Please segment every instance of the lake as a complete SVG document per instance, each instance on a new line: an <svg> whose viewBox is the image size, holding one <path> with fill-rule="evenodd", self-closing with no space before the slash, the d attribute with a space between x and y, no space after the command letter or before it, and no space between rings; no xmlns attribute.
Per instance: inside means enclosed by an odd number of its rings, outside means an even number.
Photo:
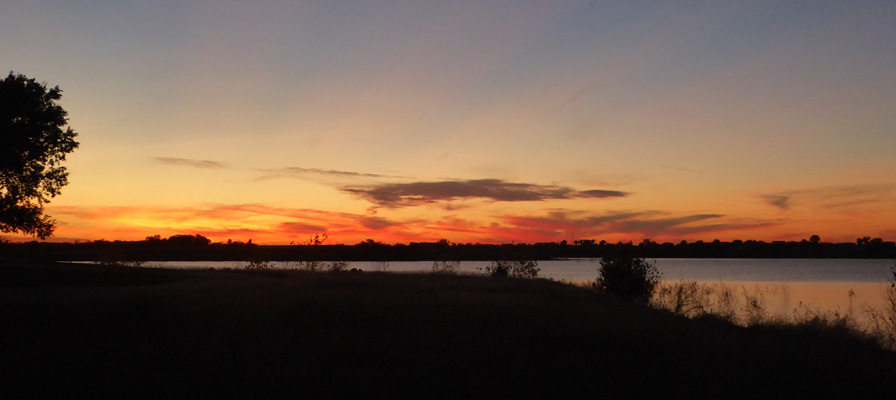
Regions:
<svg viewBox="0 0 896 400"><path fill-rule="evenodd" d="M877 283L889 281L892 277L893 260L883 259L647 259L654 263L667 281L687 280L704 281L816 282L858 282ZM597 277L598 259L571 259L539 261L540 277L569 282L591 282ZM162 266L172 268L240 268L247 263L240 261L213 262L209 261L189 262L149 262L153 266ZM394 261L388 263L386 270L392 272L427 272L432 269L433 261ZM463 261L460 265L461 272L480 273L489 261ZM347 268L356 268L367 271L382 270L384 264L376 262L350 262ZM287 268L295 266L293 262L274 262L275 268Z"/></svg>
<svg viewBox="0 0 896 400"><path fill-rule="evenodd" d="M861 319L864 307L882 308L885 303L883 296L893 277L894 260L886 259L647 259L655 263L665 282L692 281L712 285L726 284L741 296L760 294L769 313L786 316L798 308L849 314ZM561 260L539 261L540 277L572 283L586 283L596 280L599 259L571 259ZM356 268L366 271L415 272L428 272L432 270L433 261L387 262L349 262L348 268ZM172 268L241 268L246 262L149 262L149 266L162 266ZM489 261L465 261L460 264L460 273L483 273ZM274 262L276 268L296 267L296 263Z"/></svg>

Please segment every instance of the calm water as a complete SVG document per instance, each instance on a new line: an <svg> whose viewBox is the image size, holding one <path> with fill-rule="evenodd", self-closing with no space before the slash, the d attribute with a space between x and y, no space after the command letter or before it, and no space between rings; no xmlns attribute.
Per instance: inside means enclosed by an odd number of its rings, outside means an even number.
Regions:
<svg viewBox="0 0 896 400"><path fill-rule="evenodd" d="M882 259L657 259L648 261L654 262L666 282L685 281L695 281L711 285L725 284L741 296L760 294L769 313L786 316L801 308L852 315L861 321L865 307L883 308L885 291L892 279L894 260ZM597 259L576 259L572 260L539 261L540 277L575 283L591 282L595 280L599 263ZM375 262L351 262L347 267L370 271L411 272L429 272L432 268L432 261L414 262L390 262L386 264ZM148 266L158 266L182 268L241 268L246 262L150 262ZM488 261L465 261L460 264L461 273L482 273ZM279 268L297 267L295 263L279 262L274 265Z"/></svg>
<svg viewBox="0 0 896 400"><path fill-rule="evenodd" d="M849 282L882 283L891 279L894 261L886 259L657 259L648 261L654 262L666 281L690 280L714 282L748 281L753 282ZM539 261L540 277L570 282L588 282L597 278L598 259L574 259L569 260ZM149 265L182 268L241 268L246 262L150 262ZM393 272L429 272L434 264L430 261L402 262L388 262L385 270ZM460 264L461 272L474 273L480 272L490 263L486 261L465 261ZM385 265L375 262L351 262L348 267L367 271L382 270ZM293 264L288 262L278 262L274 265L279 268L289 268Z"/></svg>

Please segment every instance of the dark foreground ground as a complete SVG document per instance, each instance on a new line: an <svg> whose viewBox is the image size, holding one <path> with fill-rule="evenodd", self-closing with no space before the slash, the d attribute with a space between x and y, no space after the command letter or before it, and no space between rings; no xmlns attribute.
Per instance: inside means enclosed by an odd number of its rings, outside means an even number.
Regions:
<svg viewBox="0 0 896 400"><path fill-rule="evenodd" d="M238 271L181 271L101 267L89 265L27 265L0 263L0 362L4 365L2 393L38 397L72 398L77 393L125 398L163 396L328 398L341 395L360 395L369 398L408 396L423 398L494 398L550 396L554 398L628 398L643 395L706 398L815 398L893 396L896 376L896 355L839 330L786 327L739 328L714 319L688 320L665 312L616 302L583 289L545 280L519 280L464 276L367 273L249 273Z"/></svg>

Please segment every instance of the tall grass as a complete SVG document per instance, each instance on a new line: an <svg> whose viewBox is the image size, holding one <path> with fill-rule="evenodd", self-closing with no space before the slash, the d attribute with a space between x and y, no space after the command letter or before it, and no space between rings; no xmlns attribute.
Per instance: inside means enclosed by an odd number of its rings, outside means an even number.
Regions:
<svg viewBox="0 0 896 400"><path fill-rule="evenodd" d="M884 305L882 309L873 308L866 305L864 309L865 315L869 322L871 333L885 346L896 351L896 268L894 268L892 281L882 294L884 298Z"/></svg>
<svg viewBox="0 0 896 400"><path fill-rule="evenodd" d="M307 260L303 261L285 262L285 269L296 270L300 270L314 272L318 271L339 272L348 270L349 263L345 261L328 261Z"/></svg>
<svg viewBox="0 0 896 400"><path fill-rule="evenodd" d="M493 277L535 278L537 278L540 268L537 261L533 260L519 260L513 261L497 260L489 263L485 268L486 274Z"/></svg>
<svg viewBox="0 0 896 400"><path fill-rule="evenodd" d="M852 306L845 314L837 310L829 311L813 308L801 302L787 314L770 313L767 307L766 292L758 287L751 290L743 286L737 290L724 283L708 284L689 281L662 284L651 299L650 305L655 308L666 310L690 318L712 317L719 318L743 327L760 326L791 326L795 328L826 329L840 330L856 336L873 338L884 348L896 351L896 274L894 280L884 292L884 308L876 308L866 304L863 308L864 320L860 323L852 311ZM854 292L850 291L850 302L854 296Z"/></svg>
<svg viewBox="0 0 896 400"><path fill-rule="evenodd" d="M717 317L739 325L748 326L770 321L772 319L767 311L765 293L758 288L751 291L744 287L737 291L725 283L721 283L711 285L689 281L663 284L655 291L650 303L653 307L670 311L676 314L692 318L707 316Z"/></svg>
<svg viewBox="0 0 896 400"><path fill-rule="evenodd" d="M456 273L460 270L460 266L461 262L456 260L442 260L440 261L438 260L433 262L432 271L434 273L443 273L452 274Z"/></svg>

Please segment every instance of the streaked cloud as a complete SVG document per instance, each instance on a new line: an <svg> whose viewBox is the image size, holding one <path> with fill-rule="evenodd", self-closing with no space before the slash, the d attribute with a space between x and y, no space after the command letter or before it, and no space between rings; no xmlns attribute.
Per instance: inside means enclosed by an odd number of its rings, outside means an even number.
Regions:
<svg viewBox="0 0 896 400"><path fill-rule="evenodd" d="M394 183L363 186L344 186L339 189L344 192L363 198L372 203L387 207L399 207L410 206L462 199L480 198L496 201L514 202L521 201L539 201L581 198L607 198L628 196L625 192L609 190L592 190L580 191L564 186L507 182L497 179L480 179L478 180L457 180L429 182Z"/></svg>
<svg viewBox="0 0 896 400"><path fill-rule="evenodd" d="M620 197L626 197L627 193L619 191L605 190L586 190L582 191L578 191L578 195L572 197L587 198L597 198Z"/></svg>
<svg viewBox="0 0 896 400"><path fill-rule="evenodd" d="M280 224L280 228L285 231L312 232L326 232L327 228L321 225L317 225L299 222L284 222Z"/></svg>
<svg viewBox="0 0 896 400"><path fill-rule="evenodd" d="M695 226L690 226L676 227L667 230L662 234L674 236L687 236L689 235L722 232L754 230L773 227L781 224L777 221L759 221L753 222L746 221L739 223L729 223L711 224Z"/></svg>
<svg viewBox="0 0 896 400"><path fill-rule="evenodd" d="M625 219L614 223L612 227L614 231L621 232L634 232L648 234L659 234L666 233L672 229L681 227L691 223L724 217L724 215L716 214L696 214L679 217L669 218L639 219L635 218Z"/></svg>
<svg viewBox="0 0 896 400"><path fill-rule="evenodd" d="M279 178L291 178L308 179L317 176L343 178L400 178L397 176L371 173L314 168L292 167L285 167L283 168L261 170L264 174L257 179L261 180Z"/></svg>
<svg viewBox="0 0 896 400"><path fill-rule="evenodd" d="M660 165L661 168L678 171L684 172L695 173L703 173L704 171L678 166L666 164Z"/></svg>
<svg viewBox="0 0 896 400"><path fill-rule="evenodd" d="M877 185L851 185L824 187L800 190L785 191L761 195L760 197L768 204L783 210L788 210L794 207L809 206L830 209L839 209L862 205L889 203L896 201L896 184L879 184Z"/></svg>
<svg viewBox="0 0 896 400"><path fill-rule="evenodd" d="M229 168L225 163L217 161L189 159L168 157L154 157L153 160L160 163L179 166L184 166L207 169L225 169Z"/></svg>
<svg viewBox="0 0 896 400"><path fill-rule="evenodd" d="M771 205L779 208L786 211L790 207L789 203L790 199L790 195L778 194L774 194L772 195L765 195L761 196L767 203Z"/></svg>
<svg viewBox="0 0 896 400"><path fill-rule="evenodd" d="M400 225L400 223L388 220L389 219L378 217L362 216L357 218L358 222L366 228L373 230L378 230L388 228L393 226Z"/></svg>
<svg viewBox="0 0 896 400"><path fill-rule="evenodd" d="M616 212L594 215L590 215L580 211L559 210L540 216L508 216L504 218L506 235L511 235L515 232L534 232L543 239L561 240L572 235L581 238L609 238L614 236L671 239L698 234L748 230L777 225L779 221L733 219L721 214L695 214L672 217L663 217L668 213L657 211L638 211Z"/></svg>

